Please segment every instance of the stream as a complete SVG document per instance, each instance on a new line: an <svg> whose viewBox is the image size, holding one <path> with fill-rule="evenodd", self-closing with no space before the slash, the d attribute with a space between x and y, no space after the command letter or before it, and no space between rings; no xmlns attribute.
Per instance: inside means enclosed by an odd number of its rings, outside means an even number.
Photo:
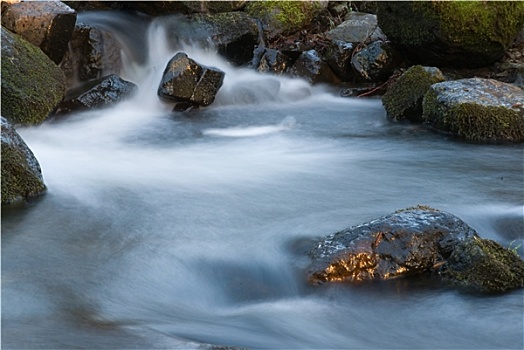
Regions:
<svg viewBox="0 0 524 350"><path fill-rule="evenodd" d="M379 99L338 98L338 92L324 86L311 86L303 80L255 73L251 70L231 67L213 52L186 43L174 50L165 45L163 20L137 25L133 18L110 13L103 16L85 15L84 21L109 27L127 46L125 78L139 85L139 92L134 98L107 109L82 112L38 126L17 129L40 162L48 192L28 203L2 208L2 349L177 349L200 348L202 343L252 348L299 349L523 349L523 290L517 290L501 295L477 295L450 288L430 278L412 278L360 284L337 283L314 286L307 284L304 272L309 262L305 251L316 239L406 207L422 204L450 212L465 221L484 238L494 239L505 246L517 247L523 243L524 178L522 145L481 145L466 143L415 125L388 122ZM179 50L200 63L222 69L227 76L214 104L204 109L176 114L155 95L165 64ZM134 28L134 33L122 38L126 28Z"/></svg>

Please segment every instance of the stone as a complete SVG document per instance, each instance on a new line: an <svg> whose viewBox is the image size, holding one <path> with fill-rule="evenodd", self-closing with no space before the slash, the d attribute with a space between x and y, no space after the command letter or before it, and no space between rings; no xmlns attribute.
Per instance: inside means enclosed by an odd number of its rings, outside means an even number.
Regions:
<svg viewBox="0 0 524 350"><path fill-rule="evenodd" d="M382 31L378 26L377 15L359 12L350 12L347 16L345 21L341 23L341 24L325 33L326 37L333 41L339 41L347 43L351 43L356 45L360 43L367 43L379 40L385 41L386 37Z"/></svg>
<svg viewBox="0 0 524 350"><path fill-rule="evenodd" d="M138 88L135 84L124 80L118 76L113 74L102 78L90 81L71 90L59 105L57 112L58 115L82 110L107 107L121 101L128 99L134 95Z"/></svg>
<svg viewBox="0 0 524 350"><path fill-rule="evenodd" d="M491 79L471 78L444 82L431 85L423 99L423 118L426 124L438 131L452 134L470 141L479 142L524 142L524 91L516 86Z"/></svg>
<svg viewBox="0 0 524 350"><path fill-rule="evenodd" d="M6 11L2 13L2 26L20 35L29 42L38 47L54 62L58 64L62 61L75 26L76 18L76 12L65 4L59 1L23 1L9 6Z"/></svg>
<svg viewBox="0 0 524 350"><path fill-rule="evenodd" d="M1 73L1 114L12 124L34 125L43 122L55 108L65 95L66 87L65 76L58 66L38 48L2 27L1 32Z"/></svg>
<svg viewBox="0 0 524 350"><path fill-rule="evenodd" d="M261 73L270 73L278 75L282 75L289 67L292 60L287 56L280 51L279 50L262 47L257 47L254 52L253 57L252 67Z"/></svg>
<svg viewBox="0 0 524 350"><path fill-rule="evenodd" d="M211 13L221 13L237 11L241 9L246 4L246 0L241 0L239 1L125 1L123 5L125 9L138 11L153 16L157 16L175 13L184 13L188 14L197 13L202 13L206 14Z"/></svg>
<svg viewBox="0 0 524 350"><path fill-rule="evenodd" d="M70 88L79 85L80 83L99 78L112 74L120 75L123 70L120 43L107 31L81 23L77 23L69 44L70 47L60 65L61 69L63 70Z"/></svg>
<svg viewBox="0 0 524 350"><path fill-rule="evenodd" d="M225 73L218 69L213 67L207 67L198 63L189 57L184 52L179 52L168 62L158 89L158 96L163 100L167 102L183 103L187 105L188 101L191 105L198 106L208 106L213 102L218 91L222 85Z"/></svg>
<svg viewBox="0 0 524 350"><path fill-rule="evenodd" d="M468 68L476 68L488 65L500 59L510 46L520 30L524 27L524 2L518 2L444 1L409 1L403 2L381 1L377 3L378 11L377 15L380 26L390 41L396 45L415 64L443 67Z"/></svg>
<svg viewBox="0 0 524 350"><path fill-rule="evenodd" d="M333 42L328 49L324 56L326 62L337 76L343 81L347 82L352 80L355 76L351 63L351 59L354 53L355 45L349 42L339 41L338 40Z"/></svg>
<svg viewBox="0 0 524 350"><path fill-rule="evenodd" d="M316 50L309 50L302 53L289 70L288 73L292 76L304 78L312 84L323 83L332 84L336 84L340 82L340 80L332 70L327 63L323 62L320 56Z"/></svg>
<svg viewBox="0 0 524 350"><path fill-rule="evenodd" d="M2 205L9 204L40 195L46 190L40 166L36 158L33 153L11 124L3 117L1 119L1 201Z"/></svg>
<svg viewBox="0 0 524 350"><path fill-rule="evenodd" d="M360 78L366 81L381 81L387 79L398 66L401 60L400 56L394 48L387 42L380 41L376 41L354 54L351 60L351 65Z"/></svg>
<svg viewBox="0 0 524 350"><path fill-rule="evenodd" d="M365 280L384 280L420 274L431 274L439 276L450 285L478 292L496 293L524 287L524 262L516 252L493 241L480 238L476 232L458 217L448 213L424 206L419 206L401 210L386 216L340 231L321 240L309 253L312 262L307 271L309 281L315 284L338 281L359 282Z"/></svg>
<svg viewBox="0 0 524 350"><path fill-rule="evenodd" d="M416 65L411 67L400 76L387 90L381 99L389 118L396 121L407 120L414 122L422 122L422 101L425 94L432 84L438 83L446 80L442 72L437 67L424 67L420 65Z"/></svg>

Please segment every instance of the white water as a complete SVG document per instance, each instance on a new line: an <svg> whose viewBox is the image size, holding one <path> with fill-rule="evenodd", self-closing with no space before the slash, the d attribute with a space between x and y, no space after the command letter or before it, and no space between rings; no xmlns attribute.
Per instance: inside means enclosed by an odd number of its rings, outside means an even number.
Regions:
<svg viewBox="0 0 524 350"><path fill-rule="evenodd" d="M338 284L313 287L306 284L303 271L308 262L304 248L314 239L411 205L427 204L460 216L483 236L513 246L523 243L522 147L467 145L417 127L387 122L379 100L344 99L299 80L257 74L246 69L233 69L212 52L185 46L183 50L200 63L218 67L227 73L215 104L204 110L171 115L171 107L160 102L155 93L164 66L176 51L166 47L162 23L153 23L147 33L135 33L147 43L148 60L141 63L132 60L138 55L129 52L125 77L139 85L140 92L134 99L105 110L80 113L59 122L18 130L40 161L49 192L39 200L26 205L2 210L2 339L4 348L70 349L197 348L201 342L255 348L304 349L349 348L471 349L486 348L523 348L523 291L492 297L464 294L427 280L401 280L357 286Z"/></svg>

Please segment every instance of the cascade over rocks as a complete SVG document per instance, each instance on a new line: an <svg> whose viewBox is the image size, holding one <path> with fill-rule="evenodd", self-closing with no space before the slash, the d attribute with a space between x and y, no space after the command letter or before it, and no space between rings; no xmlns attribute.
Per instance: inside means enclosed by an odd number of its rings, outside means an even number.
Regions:
<svg viewBox="0 0 524 350"><path fill-rule="evenodd" d="M9 204L41 194L46 190L39 163L31 150L9 122L5 118L1 117L1 199L2 205Z"/></svg>
<svg viewBox="0 0 524 350"><path fill-rule="evenodd" d="M471 141L490 142L524 142L524 91L516 86L491 79L472 78L438 83L431 86L424 97L423 102L423 118L426 123L436 130L453 134Z"/></svg>
<svg viewBox="0 0 524 350"><path fill-rule="evenodd" d="M58 64L62 61L75 26L76 18L76 12L65 4L59 1L25 1L12 4L2 13L2 26L20 35L26 40L38 47L53 61Z"/></svg>
<svg viewBox="0 0 524 350"><path fill-rule="evenodd" d="M23 39L19 36L1 27L1 100L1 115L13 124L33 125L43 122L62 99L66 89L65 76L58 66L38 48Z"/></svg>
<svg viewBox="0 0 524 350"><path fill-rule="evenodd" d="M124 80L115 74L104 77L88 82L69 91L67 95L58 107L57 114L63 114L75 111L98 108L102 108L129 98L138 90L137 86L130 82Z"/></svg>
<svg viewBox="0 0 524 350"><path fill-rule="evenodd" d="M201 65L190 58L184 52L179 52L168 62L158 89L158 96L163 100L167 102L174 102L182 105L184 109L201 106L208 106L214 101L216 94L222 85L225 73L218 69L213 67L208 67Z"/></svg>
<svg viewBox="0 0 524 350"><path fill-rule="evenodd" d="M66 54L60 65L66 76L69 87L73 87L80 82L84 82L112 74L121 74L122 68L121 47L117 40L107 31L81 23L77 23L69 44L70 50Z"/></svg>
<svg viewBox="0 0 524 350"><path fill-rule="evenodd" d="M413 122L422 122L422 102L424 96L432 84L438 83L446 80L442 72L437 67L425 67L418 65L410 68L399 77L388 89L381 99L389 118L398 121L407 119Z"/></svg>
<svg viewBox="0 0 524 350"><path fill-rule="evenodd" d="M355 282L365 280L388 279L423 273L438 273L450 283L484 292L500 292L516 288L524 287L524 262L515 252L504 248L495 242L479 238L476 232L463 221L451 214L427 207L419 206L398 211L392 214L340 231L321 240L318 245L309 252L312 262L307 271L309 281L313 283L336 281L346 281Z"/></svg>

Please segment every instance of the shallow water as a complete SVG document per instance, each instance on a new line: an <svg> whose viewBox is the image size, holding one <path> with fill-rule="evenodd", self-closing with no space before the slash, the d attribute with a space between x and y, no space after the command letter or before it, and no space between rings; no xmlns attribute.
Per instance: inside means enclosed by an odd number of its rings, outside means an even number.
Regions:
<svg viewBox="0 0 524 350"><path fill-rule="evenodd" d="M81 113L60 121L18 130L40 162L49 192L31 203L2 209L2 347L8 349L66 349L195 348L204 343L260 348L299 349L353 348L384 349L494 349L523 348L523 290L496 296L473 295L447 288L430 279L392 280L383 283L307 285L303 271L309 262L303 250L315 239L408 206L424 204L453 213L463 219L482 236L512 247L523 243L523 151L521 145L469 145L415 126L388 122L379 100L340 98L323 87L309 87L304 81L265 76L229 67L209 51L195 50L189 55L226 71L226 79L215 104L204 110L171 115L169 106L160 103L155 95L160 69L151 69L172 56L170 49L156 47L148 62L128 66L127 78L139 84L140 95L111 109ZM163 27L154 22L142 37L157 40ZM246 87L275 86L279 89L254 88L246 95Z"/></svg>

